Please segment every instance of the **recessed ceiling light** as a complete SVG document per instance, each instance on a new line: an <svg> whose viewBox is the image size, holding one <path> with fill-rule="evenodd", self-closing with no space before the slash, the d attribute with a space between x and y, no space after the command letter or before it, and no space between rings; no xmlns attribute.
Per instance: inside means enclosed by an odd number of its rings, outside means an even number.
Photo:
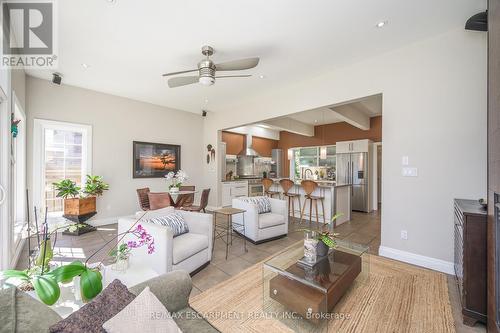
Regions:
<svg viewBox="0 0 500 333"><path fill-rule="evenodd" d="M84 69L88 69L90 66L88 64L84 63L81 64Z"/></svg>
<svg viewBox="0 0 500 333"><path fill-rule="evenodd" d="M377 23L376 26L377 28L381 28L387 25L388 21L381 21Z"/></svg>
<svg viewBox="0 0 500 333"><path fill-rule="evenodd" d="M266 76L264 75L259 75L259 78L262 79L266 78Z"/></svg>
<svg viewBox="0 0 500 333"><path fill-rule="evenodd" d="M109 3L114 3L117 1L115 0L105 0Z"/></svg>

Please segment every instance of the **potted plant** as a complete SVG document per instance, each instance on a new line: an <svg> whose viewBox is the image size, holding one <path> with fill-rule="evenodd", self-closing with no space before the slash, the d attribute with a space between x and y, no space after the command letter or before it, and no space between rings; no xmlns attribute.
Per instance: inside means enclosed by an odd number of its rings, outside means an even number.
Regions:
<svg viewBox="0 0 500 333"><path fill-rule="evenodd" d="M314 251L311 251L311 246L315 246L315 255L320 257L325 256L328 254L329 249L336 247L336 241L335 239L338 235L338 233L333 233L328 230L329 225L333 222L338 218L344 214L340 213L334 215L331 220L323 225L319 230L315 230L307 228L297 230L306 232L305 243L305 249L308 249L308 253L310 256L314 256Z"/></svg>
<svg viewBox="0 0 500 333"><path fill-rule="evenodd" d="M123 272L127 270L129 265L129 259L133 249L142 247L143 246L147 246L148 250L148 254L154 253L154 240L152 236L140 225L138 225L137 228L129 232L131 234L137 237L138 240L129 240L128 242L119 244L117 247L111 250L109 254L113 261L112 269Z"/></svg>
<svg viewBox="0 0 500 333"><path fill-rule="evenodd" d="M83 188L80 188L74 181L67 179L62 180L53 184L54 188L57 192L56 196L64 199L64 216L75 216L77 217L96 213L96 197L102 195L104 191L109 189L109 185L104 182L101 176L97 176L87 175L86 181Z"/></svg>
<svg viewBox="0 0 500 333"><path fill-rule="evenodd" d="M33 266L29 265L28 269L24 270L8 270L1 272L3 277L10 279L16 279L22 281L18 288L24 291L29 291L34 290L39 299L44 303L48 305L53 305L59 298L61 294L59 284L71 282L75 278L79 277L79 284L75 290L79 290L82 300L86 301L90 300L96 296L102 291L103 285L101 269L103 265L92 266L88 261L112 242L116 242L116 238L112 238L90 256L86 258L85 262L77 261L58 267L50 263L52 257L49 251L49 243L45 242L45 247L39 245L36 258ZM139 241L129 241L127 244L132 242L135 246L131 246L130 249L146 245L150 254L154 252L154 238L139 224L135 229L131 229L143 218L141 216L129 230L118 235L120 241L126 234L131 234L137 237ZM47 221L45 220L41 237L44 240L50 239L50 235L67 226L58 227L49 233Z"/></svg>
<svg viewBox="0 0 500 333"><path fill-rule="evenodd" d="M183 171L178 169L177 173L171 172L168 173L165 177L170 183L169 188L169 192L173 192L174 193L179 191L179 189L184 182L188 179L188 175Z"/></svg>

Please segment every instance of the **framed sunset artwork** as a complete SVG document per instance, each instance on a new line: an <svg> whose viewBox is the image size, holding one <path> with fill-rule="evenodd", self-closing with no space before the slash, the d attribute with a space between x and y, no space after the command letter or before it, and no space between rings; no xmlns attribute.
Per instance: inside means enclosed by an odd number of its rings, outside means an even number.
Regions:
<svg viewBox="0 0 500 333"><path fill-rule="evenodd" d="M180 155L181 149L180 145L133 141L133 178L161 178L171 171L176 172L180 169Z"/></svg>

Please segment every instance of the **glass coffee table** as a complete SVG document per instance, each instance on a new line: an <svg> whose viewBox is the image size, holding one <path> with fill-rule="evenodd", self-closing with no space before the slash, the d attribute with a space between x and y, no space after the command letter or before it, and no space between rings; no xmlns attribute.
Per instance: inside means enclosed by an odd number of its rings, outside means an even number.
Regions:
<svg viewBox="0 0 500 333"><path fill-rule="evenodd" d="M304 257L304 246L302 241L298 243L272 257L263 264L263 304L264 312L273 317L280 320L297 332L327 332L327 322L331 319L341 319L349 314L336 313L334 307L346 293L360 284L366 284L369 278L369 263L368 246L347 241L337 240L337 248L330 251L326 257L319 258L314 266L310 267L298 261Z"/></svg>

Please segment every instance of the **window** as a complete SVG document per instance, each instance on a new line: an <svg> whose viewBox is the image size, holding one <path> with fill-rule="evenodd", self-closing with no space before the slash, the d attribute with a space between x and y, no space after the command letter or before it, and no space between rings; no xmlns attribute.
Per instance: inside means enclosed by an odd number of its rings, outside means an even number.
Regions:
<svg viewBox="0 0 500 333"><path fill-rule="evenodd" d="M19 245L22 237L22 233L25 228L27 220L26 217L26 127L26 119L25 114L14 92L13 97L11 119L17 123L17 134L12 136L10 143L10 159L11 165L10 170L11 174L10 177L11 199L10 197L13 221L13 234L12 251L16 251L17 246Z"/></svg>
<svg viewBox="0 0 500 333"><path fill-rule="evenodd" d="M302 177L301 172L304 168L319 168L331 170L335 171L336 167L336 146L332 145L333 146L326 146L327 150L327 154L326 159L321 159L320 152L321 147L317 146L313 147L291 148L293 153L293 157L290 162L290 174L294 176L297 179Z"/></svg>
<svg viewBox="0 0 500 333"><path fill-rule="evenodd" d="M76 124L35 119L34 142L34 203L40 208L48 207L48 212L55 216L61 215L63 210L63 199L57 198L53 187L53 183L64 179L70 179L80 185L85 181L86 175L91 173L91 135L92 131L91 126L87 125Z"/></svg>

